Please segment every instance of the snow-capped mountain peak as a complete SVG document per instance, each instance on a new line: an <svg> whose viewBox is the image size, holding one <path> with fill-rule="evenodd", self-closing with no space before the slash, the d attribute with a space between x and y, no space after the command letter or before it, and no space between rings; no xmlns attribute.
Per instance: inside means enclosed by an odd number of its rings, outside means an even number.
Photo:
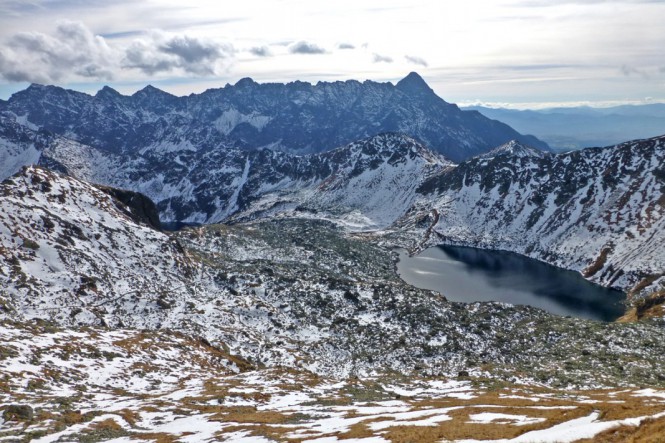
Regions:
<svg viewBox="0 0 665 443"><path fill-rule="evenodd" d="M503 156L508 156L518 158L525 158L532 157L541 158L550 154L546 152L524 144L516 140L512 140L486 153L480 155L481 158L491 158Z"/></svg>
<svg viewBox="0 0 665 443"><path fill-rule="evenodd" d="M253 80L253 79L249 77L245 77L237 81L234 86L238 88L246 88L256 86L259 84Z"/></svg>

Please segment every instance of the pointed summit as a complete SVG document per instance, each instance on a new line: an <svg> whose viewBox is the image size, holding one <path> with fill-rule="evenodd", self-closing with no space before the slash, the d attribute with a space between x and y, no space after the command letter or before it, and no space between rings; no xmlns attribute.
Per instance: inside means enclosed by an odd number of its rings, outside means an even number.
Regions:
<svg viewBox="0 0 665 443"><path fill-rule="evenodd" d="M403 92L411 95L418 94L434 94L434 92L428 85L425 81L419 74L415 72L410 72L406 77L401 80L396 84L396 88Z"/></svg>
<svg viewBox="0 0 665 443"><path fill-rule="evenodd" d="M142 89L134 93L133 96L163 96L174 97L173 95L167 92L153 86L149 84Z"/></svg>
<svg viewBox="0 0 665 443"><path fill-rule="evenodd" d="M257 85L257 84L253 79L249 77L246 77L241 79L234 85L237 87L251 87Z"/></svg>
<svg viewBox="0 0 665 443"><path fill-rule="evenodd" d="M103 88L96 93L95 97L100 98L110 98L108 99L120 97L122 96L119 92L112 88L108 86L104 86Z"/></svg>
<svg viewBox="0 0 665 443"><path fill-rule="evenodd" d="M148 85L131 96L131 102L143 109L147 109L153 112L160 113L168 113L177 105L178 99L177 97L167 92L150 85Z"/></svg>

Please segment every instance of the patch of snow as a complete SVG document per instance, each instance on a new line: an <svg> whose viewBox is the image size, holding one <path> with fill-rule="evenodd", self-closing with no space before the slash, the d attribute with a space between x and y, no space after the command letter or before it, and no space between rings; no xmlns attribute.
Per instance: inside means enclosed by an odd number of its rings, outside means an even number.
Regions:
<svg viewBox="0 0 665 443"><path fill-rule="evenodd" d="M469 414L470 423L474 423L489 424L497 422L505 423L509 423L513 425L520 426L528 425L546 421L546 419L541 417L530 417L523 415L517 415L497 413L487 412L474 414Z"/></svg>

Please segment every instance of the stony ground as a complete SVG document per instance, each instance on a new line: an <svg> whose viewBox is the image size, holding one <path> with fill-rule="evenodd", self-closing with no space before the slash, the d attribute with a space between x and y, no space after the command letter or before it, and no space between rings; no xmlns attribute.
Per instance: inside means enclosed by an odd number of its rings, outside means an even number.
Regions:
<svg viewBox="0 0 665 443"><path fill-rule="evenodd" d="M534 384L501 383L480 377L407 377L395 374L376 377L336 379L321 377L306 371L255 368L219 349L170 331L153 332L91 328L64 330L45 324L23 325L6 321L0 325L1 352L0 361L0 404L4 411L0 427L0 441L11 442L123 442L222 441L255 442L287 441L294 442L412 442L459 441L570 442L585 438L610 438L662 427L665 414L665 389L555 390Z"/></svg>

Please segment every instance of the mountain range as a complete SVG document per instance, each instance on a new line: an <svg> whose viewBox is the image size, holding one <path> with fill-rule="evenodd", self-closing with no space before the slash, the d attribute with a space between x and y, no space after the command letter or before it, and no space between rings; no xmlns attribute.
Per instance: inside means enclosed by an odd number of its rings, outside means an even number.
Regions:
<svg viewBox="0 0 665 443"><path fill-rule="evenodd" d="M629 289L645 280L658 287L665 262L659 251L665 245L659 233L663 226L663 137L557 155L513 141L456 164L408 136L398 133L382 133L326 152L302 155L264 148L247 150L238 147L190 148L155 142L137 152L127 148L111 150L82 143L35 126L25 118L6 112L2 114L0 140L5 147L5 175L21 164L36 163L90 182L143 193L155 202L162 221L169 226L243 221L288 216L334 220L352 230L374 230L417 226L411 235L424 245L437 241L513 251L582 273L588 278L605 285ZM416 96L423 87L411 76L400 88L411 85ZM425 233L421 229L428 214L437 214ZM43 101L53 104L50 93ZM151 105L159 112L159 101Z"/></svg>
<svg viewBox="0 0 665 443"><path fill-rule="evenodd" d="M353 81L311 84L298 81L286 84L259 84L248 78L231 85L184 97L177 97L150 86L126 97L106 86L94 96L52 86L33 85L0 104L0 113L9 113L22 122L112 154L134 155L157 151L208 151L232 147L243 149L267 148L300 154L323 152L383 132L399 132L410 136L454 161L462 160L514 139L545 149L547 145L534 137L521 135L505 124L487 118L475 111L464 111L438 97L418 74L412 73L396 84Z"/></svg>

